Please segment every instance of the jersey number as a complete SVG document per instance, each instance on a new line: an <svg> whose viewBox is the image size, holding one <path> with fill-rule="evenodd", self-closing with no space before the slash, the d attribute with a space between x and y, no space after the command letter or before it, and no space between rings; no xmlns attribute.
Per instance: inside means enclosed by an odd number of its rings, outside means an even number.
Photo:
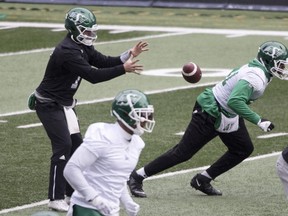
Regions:
<svg viewBox="0 0 288 216"><path fill-rule="evenodd" d="M235 69L229 73L227 77L226 75L226 77L222 82L222 86L224 86L230 78L231 78L239 72L238 69Z"/></svg>

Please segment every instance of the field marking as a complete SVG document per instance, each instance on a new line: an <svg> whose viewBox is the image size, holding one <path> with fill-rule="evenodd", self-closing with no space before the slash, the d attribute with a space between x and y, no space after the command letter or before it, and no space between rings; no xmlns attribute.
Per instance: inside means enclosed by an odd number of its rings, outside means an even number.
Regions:
<svg viewBox="0 0 288 216"><path fill-rule="evenodd" d="M130 31L137 31L160 32L166 32L166 34L162 34L143 37L141 39L147 39L154 38L171 36L175 35L194 34L209 34L226 35L227 38L231 38L248 36L252 35L269 36L282 36L286 41L288 37L288 31L278 31L256 30L234 29L221 29L199 28L171 27L151 26L143 26L109 25L99 25L99 30L109 30L113 33L117 32ZM65 30L64 25L65 24L53 23L25 22L7 22L0 21L0 29L11 28L25 27L42 28L49 28L55 31L60 31ZM1 53L0 57L18 55L33 53L49 51L55 48L38 49L27 51L16 52L6 53ZM113 41L113 43L128 42L140 39L141 38L135 38L131 39L127 39L123 40ZM106 42L98 43L95 44L99 45L112 42Z"/></svg>
<svg viewBox="0 0 288 216"><path fill-rule="evenodd" d="M280 132L282 133L271 133L263 135L257 136L257 138L262 139L272 138L281 136L285 136L288 135L288 133L284 132Z"/></svg>
<svg viewBox="0 0 288 216"><path fill-rule="evenodd" d="M279 31L257 30L235 29L223 29L201 28L197 28L177 27L173 27L151 26L141 26L119 25L103 25L99 24L99 30L123 31L140 31L167 32L174 33L178 32L186 33L209 34L213 34L228 35L230 38L232 34L236 36L242 35L246 36L247 35L251 35L274 36L281 36L288 37L288 31ZM16 28L21 27L29 27L57 29L64 29L64 24L54 23L27 22L12 22L4 21L6 22L0 21L0 27L12 27Z"/></svg>
<svg viewBox="0 0 288 216"><path fill-rule="evenodd" d="M184 174L196 171L200 171L205 170L211 166L209 165L207 166L206 166L195 168L184 170L177 171L173 172L169 172L164 174L161 174L146 178L145 181L147 180L151 180L156 179L163 178L167 177L172 176L183 174ZM243 161L243 162L252 161L260 159L262 159L279 155L282 152L275 152L273 153L262 155L257 156L248 158Z"/></svg>
<svg viewBox="0 0 288 216"><path fill-rule="evenodd" d="M143 181L148 181L156 179L164 178L177 175L186 174L191 172L200 171L207 169L210 165L206 166L203 166L201 167L184 170L177 171L173 172L169 172L164 174L154 175L156 176L149 177ZM2 214L17 211L35 207L48 204L48 200L45 200L37 202L29 204L28 204L21 206L19 206L12 208L0 210L0 214ZM282 152L273 152L275 153L266 154L248 158L243 161L244 162L252 161L256 160L263 159L279 155Z"/></svg>
<svg viewBox="0 0 288 216"><path fill-rule="evenodd" d="M191 88L191 89L199 87L203 87L213 85L214 85L218 82L214 81L216 82L210 82L198 84L189 85L163 89L159 90L145 91L143 92L148 95L152 94L156 94L165 92L169 92L178 90L182 90ZM90 104L99 103L113 100L114 98L115 97L111 97L107 98L99 99L94 100L78 102L77 105ZM20 111L8 113L0 114L0 117L5 117L9 116L20 115L34 112L36 111L28 110L22 110L24 111Z"/></svg>
<svg viewBox="0 0 288 216"><path fill-rule="evenodd" d="M16 128L23 129L24 128L25 129L26 128L30 128L42 126L42 123L33 123L35 124L21 125L16 127Z"/></svg>
<svg viewBox="0 0 288 216"><path fill-rule="evenodd" d="M271 133L257 136L258 139L266 139L282 136L284 136L288 135L288 133L284 132L280 132L282 133ZM184 135L184 131L180 131L182 132L175 133L175 135L182 136Z"/></svg>

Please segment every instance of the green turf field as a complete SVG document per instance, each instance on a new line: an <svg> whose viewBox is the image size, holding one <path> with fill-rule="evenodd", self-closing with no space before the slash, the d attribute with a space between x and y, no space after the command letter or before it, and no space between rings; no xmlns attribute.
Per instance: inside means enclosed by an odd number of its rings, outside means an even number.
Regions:
<svg viewBox="0 0 288 216"><path fill-rule="evenodd" d="M278 40L287 44L284 31L288 30L286 13L266 12L227 11L176 9L124 8L90 7L103 25L113 24L142 26L147 25L152 26L231 29L236 27L242 29L273 31L279 31L284 34L272 36L268 34L248 35L204 33L195 33L172 35L162 35L166 32L138 31L112 34L107 30L99 31L99 40L95 45L97 49L106 54L117 55L126 50L142 37L149 42L150 50L141 57L145 70L174 69L174 74L180 73L182 65L188 61L196 61L203 69L203 74L210 74L209 70L219 68L230 69L245 63L256 55L258 45L267 40ZM66 32L53 32L45 28L0 29L0 60L1 64L0 95L2 102L0 106L0 174L1 178L0 191L0 214L9 216L30 215L35 212L47 210L46 205L5 214L2 210L46 200L47 194L49 162L51 151L49 141L42 127L19 129L18 126L33 124L39 122L34 112L16 115L11 113L27 111L27 97L37 86L41 80L52 48L64 36ZM139 216L152 215L240 215L283 215L287 213L287 206L280 182L275 173L276 156L273 157L244 163L217 179L215 185L224 191L224 196L220 198L212 198L204 196L190 188L189 183L194 172L183 175L145 181L145 189L149 195L148 199L135 199L142 207ZM140 159L139 166L143 165L176 144L181 137L174 134L184 131L191 117L191 110L197 96L205 87L194 88L194 86L185 82L181 77L149 76L130 74L111 81L95 85L83 82L76 96L80 103L107 98L107 102L80 105L77 108L83 134L88 125L96 121L114 121L109 112L111 99L118 91L128 88L136 88L149 93L151 100L155 107L156 125L152 135L145 134L146 147ZM273 133L288 132L286 108L288 104L286 91L288 82L275 79L266 91L264 97L251 106L254 110L275 123L276 127ZM6 14L0 21L29 21L61 23L65 12L71 5L46 5L14 4L0 3L0 14ZM177 171L209 165L221 155L225 150L219 139L215 139L201 150L192 160L164 172ZM251 137L255 144L254 156L281 151L287 144L287 135L265 139L256 138L263 134L257 126L247 123ZM203 85L220 80L222 77L203 77L199 84ZM33 54L29 51L42 48L49 48ZM23 54L6 52L24 51L28 51ZM191 87L185 90L181 87Z"/></svg>

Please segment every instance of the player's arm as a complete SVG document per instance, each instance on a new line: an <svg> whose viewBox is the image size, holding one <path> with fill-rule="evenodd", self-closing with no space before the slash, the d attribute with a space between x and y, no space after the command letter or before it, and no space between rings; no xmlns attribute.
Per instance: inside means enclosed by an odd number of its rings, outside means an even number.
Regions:
<svg viewBox="0 0 288 216"><path fill-rule="evenodd" d="M253 87L248 81L244 80L239 80L238 82L231 93L229 98L227 104L232 110L240 116L249 121L257 125L260 119L260 116L249 108L248 104L251 96L253 92Z"/></svg>
<svg viewBox="0 0 288 216"><path fill-rule="evenodd" d="M84 170L96 161L97 159L96 155L90 151L82 144L77 149L73 154L72 156L65 167L64 172L64 176L69 184L76 190L82 194L87 200L91 200L92 199L98 195L98 192L94 190L94 188L89 185L83 174L83 170Z"/></svg>
<svg viewBox="0 0 288 216"><path fill-rule="evenodd" d="M127 184L125 184L124 189L122 192L120 199L121 204L123 205L128 215L129 216L136 216L140 209L140 206L136 203L133 200L131 196L128 191L127 186Z"/></svg>

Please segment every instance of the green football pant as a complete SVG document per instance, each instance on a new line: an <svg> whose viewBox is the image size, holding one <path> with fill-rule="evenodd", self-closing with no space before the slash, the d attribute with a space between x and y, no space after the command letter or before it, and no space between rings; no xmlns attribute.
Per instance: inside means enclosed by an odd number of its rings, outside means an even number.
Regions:
<svg viewBox="0 0 288 216"><path fill-rule="evenodd" d="M102 214L97 211L98 210L83 207L78 205L73 205L73 216L102 216Z"/></svg>

